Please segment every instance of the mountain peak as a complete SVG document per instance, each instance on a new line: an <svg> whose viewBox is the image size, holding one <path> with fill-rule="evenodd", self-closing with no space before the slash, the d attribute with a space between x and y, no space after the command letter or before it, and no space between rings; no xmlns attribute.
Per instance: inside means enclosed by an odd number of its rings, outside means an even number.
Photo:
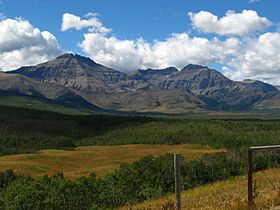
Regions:
<svg viewBox="0 0 280 210"><path fill-rule="evenodd" d="M70 59L75 58L75 55L71 53L68 53L61 55L56 58L57 59Z"/></svg>
<svg viewBox="0 0 280 210"><path fill-rule="evenodd" d="M208 68L207 66L203 66L195 64L189 64L182 69L183 70L193 70L197 69Z"/></svg>
<svg viewBox="0 0 280 210"><path fill-rule="evenodd" d="M140 74L145 76L152 75L170 75L174 73L179 72L177 71L179 70L174 67L167 67L169 68L161 69L151 69L151 68L144 70L139 70L139 72Z"/></svg>
<svg viewBox="0 0 280 210"><path fill-rule="evenodd" d="M252 83L257 82L257 80L247 79L245 79L241 82L248 83Z"/></svg>
<svg viewBox="0 0 280 210"><path fill-rule="evenodd" d="M64 54L56 58L55 60L68 59L76 59L76 60L81 62L82 63L92 66L100 65L98 64L89 58L84 56L82 56L78 54L66 53L68 54Z"/></svg>

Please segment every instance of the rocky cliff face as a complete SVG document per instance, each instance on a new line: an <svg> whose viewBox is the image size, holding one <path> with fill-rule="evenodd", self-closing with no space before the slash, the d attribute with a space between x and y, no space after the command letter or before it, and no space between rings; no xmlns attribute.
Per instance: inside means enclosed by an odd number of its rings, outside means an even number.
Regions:
<svg viewBox="0 0 280 210"><path fill-rule="evenodd" d="M122 81L126 79L126 75L118 71L108 68L96 63L88 58L77 55L70 54L66 54L61 56L56 59L36 66L30 67L23 67L13 72L13 73L17 74L21 74L39 81L47 83L55 83L60 84L68 88L83 91L103 91L104 89L108 89L111 85Z"/></svg>
<svg viewBox="0 0 280 210"><path fill-rule="evenodd" d="M160 88L168 90L173 89L189 90L198 95L204 95L208 92L212 90L223 89L229 88L235 85L235 82L227 78L220 73L214 70L209 69L206 67L195 65L188 65L181 70L177 73L172 75L159 83Z"/></svg>
<svg viewBox="0 0 280 210"><path fill-rule="evenodd" d="M77 55L65 54L54 60L35 66L21 68L10 73L22 75L29 79L46 84L58 85L79 96L85 100L102 107L112 109L123 111L139 111L180 112L186 112L190 110L212 109L225 110L248 110L254 108L254 106L264 100L268 100L274 97L280 91L271 85L258 81L250 81L248 80L241 82L232 81L219 72L204 66L194 65L190 64L179 71L173 67L159 70L153 69L142 70L130 75L98 64L88 58ZM47 89L43 94L45 95L50 94ZM54 92L50 87L49 92ZM39 95L43 91L39 91Z"/></svg>
<svg viewBox="0 0 280 210"><path fill-rule="evenodd" d="M138 73L139 71L138 75L145 78L150 79L152 77L156 77L165 76L167 77L178 72L178 71L179 70L174 67L168 67L170 68L160 69L153 69L139 70Z"/></svg>

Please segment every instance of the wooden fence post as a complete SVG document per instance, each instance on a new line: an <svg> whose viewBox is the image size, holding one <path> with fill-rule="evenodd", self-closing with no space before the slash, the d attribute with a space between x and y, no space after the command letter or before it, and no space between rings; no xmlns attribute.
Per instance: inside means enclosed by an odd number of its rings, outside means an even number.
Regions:
<svg viewBox="0 0 280 210"><path fill-rule="evenodd" d="M181 202L181 166L180 157L178 153L175 153L174 156L174 168L175 182L175 186L176 202L177 210L181 210L182 209Z"/></svg>
<svg viewBox="0 0 280 210"><path fill-rule="evenodd" d="M253 163L252 156L253 151L250 149L248 149L248 154L247 158L248 164L247 162L248 178L248 208L251 209L253 208L253 166L252 161Z"/></svg>
<svg viewBox="0 0 280 210"><path fill-rule="evenodd" d="M258 152L275 151L280 151L280 145L273 145L269 146L261 146L251 147L248 149L247 156L247 166L248 190L248 208L251 209L255 209L254 204L253 185L253 157L254 153Z"/></svg>

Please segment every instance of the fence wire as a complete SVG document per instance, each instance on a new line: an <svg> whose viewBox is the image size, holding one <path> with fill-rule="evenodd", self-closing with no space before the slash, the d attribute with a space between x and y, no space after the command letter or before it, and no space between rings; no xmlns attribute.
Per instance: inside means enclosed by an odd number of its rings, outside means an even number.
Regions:
<svg viewBox="0 0 280 210"><path fill-rule="evenodd" d="M241 174L230 178L219 180L214 180L212 183L210 182L189 188L188 184L194 181L205 180L209 180L209 175L213 174L213 178L216 171L202 170L206 173L199 173L191 167L184 168L184 164L182 164L182 187L184 192L182 194L182 209L212 209L223 210L227 209L231 210L238 209L247 209L248 205L247 198L247 185L246 162L246 158L244 158L245 165L241 165L243 168ZM253 163L254 173L253 182L255 209L268 209L276 206L280 206L280 152L259 152L254 154ZM143 205L131 208L129 209L150 210L176 210L176 205L175 196L168 196L162 198L155 202L153 201L148 201Z"/></svg>
<svg viewBox="0 0 280 210"><path fill-rule="evenodd" d="M253 159L258 159L260 155L262 157L268 157L264 159L268 162L265 163L270 167L267 169L259 169L260 171L254 173L254 203L256 208L259 209L270 208L278 206L280 206L280 153L271 151L272 152L263 152L255 154L255 158ZM256 164L255 167L259 167Z"/></svg>

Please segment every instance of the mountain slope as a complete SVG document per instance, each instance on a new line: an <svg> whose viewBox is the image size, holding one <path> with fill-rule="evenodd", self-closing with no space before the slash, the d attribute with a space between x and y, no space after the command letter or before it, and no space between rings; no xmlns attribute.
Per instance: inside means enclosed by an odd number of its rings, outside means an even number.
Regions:
<svg viewBox="0 0 280 210"><path fill-rule="evenodd" d="M271 85L267 83L262 82L260 81L247 79L247 80L242 81L241 83L246 86L251 87L257 88L258 89L263 90L267 92L276 91L278 91L278 88L273 86L274 85Z"/></svg>
<svg viewBox="0 0 280 210"><path fill-rule="evenodd" d="M260 110L280 110L280 94L278 94L280 93L276 94L272 97L270 97L264 100L257 103L256 102L255 109Z"/></svg>
<svg viewBox="0 0 280 210"><path fill-rule="evenodd" d="M158 70L154 69L140 70L133 74L127 74L98 64L88 58L77 55L69 54L65 54L51 61L35 66L23 67L10 73L15 74L20 74L38 81L44 84L60 85L67 89L71 93L69 99L71 98L73 93L82 99L100 107L121 111L152 112L156 111L170 113L187 112L191 110L199 111L203 109L218 110L251 110L258 104L265 100L272 100L280 91L271 85L258 81L250 81L248 80L241 82L232 81L219 72L204 66L194 65L191 64L179 71L173 67Z"/></svg>
<svg viewBox="0 0 280 210"><path fill-rule="evenodd" d="M38 97L20 94L16 92L0 90L0 106L11 107L15 107L26 108L34 110L50 111L55 112L66 114L77 115L91 114L96 113L94 114L99 113L99 112L89 109L67 105L67 104L57 102L49 99Z"/></svg>
<svg viewBox="0 0 280 210"><path fill-rule="evenodd" d="M8 74L0 73L0 91L2 91L0 96L6 95L6 99L8 95L3 93L10 93L13 97L17 96L19 97L30 96L27 101L33 97L32 100L40 100L48 103L52 101L57 104L70 106L78 108L83 108L90 109L98 111L105 111L100 108L90 103L78 95L61 85L48 83L43 83L21 75L15 74Z"/></svg>

